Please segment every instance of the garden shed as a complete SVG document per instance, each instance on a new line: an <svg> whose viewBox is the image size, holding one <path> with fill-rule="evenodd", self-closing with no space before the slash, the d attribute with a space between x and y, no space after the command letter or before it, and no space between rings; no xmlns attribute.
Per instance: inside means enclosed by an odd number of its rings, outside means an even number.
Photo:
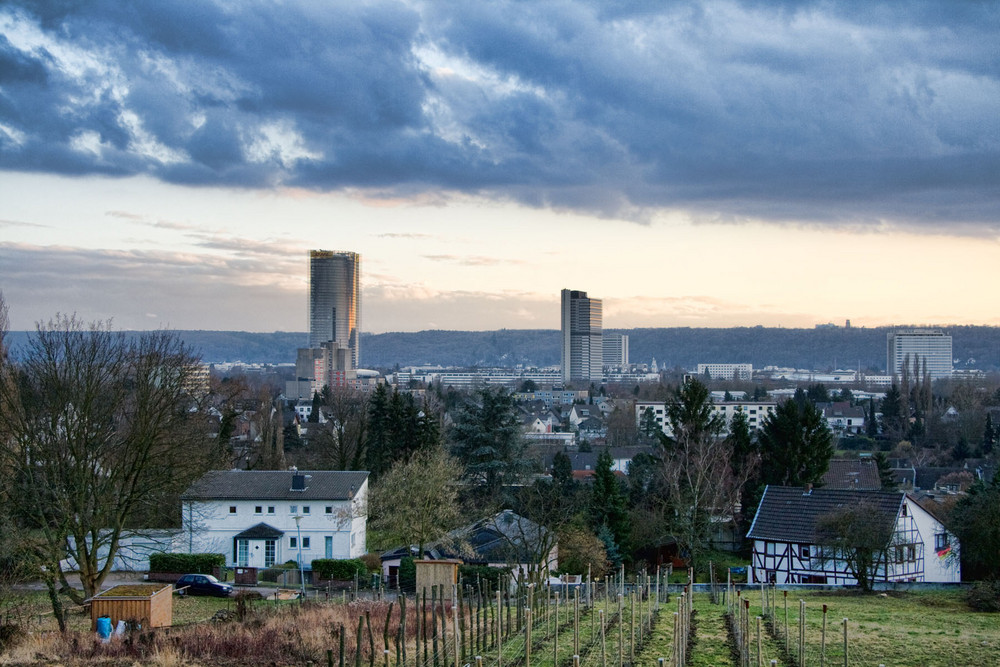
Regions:
<svg viewBox="0 0 1000 667"><path fill-rule="evenodd" d="M114 587L91 598L92 630L96 630L98 617L109 616L113 628L120 620L140 624L143 628L166 627L172 626L172 612L173 586L160 584L122 584Z"/></svg>

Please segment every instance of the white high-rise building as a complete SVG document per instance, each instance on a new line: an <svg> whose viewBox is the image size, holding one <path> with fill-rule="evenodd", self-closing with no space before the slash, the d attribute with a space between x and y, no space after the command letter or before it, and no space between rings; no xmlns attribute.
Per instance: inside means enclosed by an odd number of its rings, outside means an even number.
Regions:
<svg viewBox="0 0 1000 667"><path fill-rule="evenodd" d="M925 362L927 371L932 379L951 378L953 361L952 348L952 337L940 330L924 329L900 329L887 333L887 374L891 376L901 376L903 365L908 361L911 373L916 359L922 373Z"/></svg>
<svg viewBox="0 0 1000 667"><path fill-rule="evenodd" d="M563 289L561 293L562 371L563 381L567 383L577 381L601 383L603 375L602 300L588 298L586 292L582 291Z"/></svg>
<svg viewBox="0 0 1000 667"><path fill-rule="evenodd" d="M311 250L310 255L310 282L309 315L310 329L309 348L318 348L325 342L336 342L341 348L350 349L351 368L358 368L360 353L359 339L361 322L360 287L360 254L353 252Z"/></svg>
<svg viewBox="0 0 1000 667"><path fill-rule="evenodd" d="M603 366L618 369L628 366L629 362L629 336L625 334L611 333L604 333L602 339L603 353Z"/></svg>

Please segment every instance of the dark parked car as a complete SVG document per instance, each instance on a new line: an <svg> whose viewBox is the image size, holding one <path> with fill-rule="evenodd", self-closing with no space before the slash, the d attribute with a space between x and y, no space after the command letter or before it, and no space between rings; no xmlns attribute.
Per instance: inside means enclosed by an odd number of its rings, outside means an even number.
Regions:
<svg viewBox="0 0 1000 667"><path fill-rule="evenodd" d="M222 597L227 597L233 592L233 586L229 584L221 582L215 577L211 575L201 574L188 574L183 576L175 582L175 588L180 590L181 594L200 595L208 595Z"/></svg>

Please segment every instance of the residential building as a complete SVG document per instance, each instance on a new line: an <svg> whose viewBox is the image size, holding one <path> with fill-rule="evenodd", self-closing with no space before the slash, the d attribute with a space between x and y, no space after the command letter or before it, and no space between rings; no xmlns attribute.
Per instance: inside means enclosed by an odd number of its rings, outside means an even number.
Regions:
<svg viewBox="0 0 1000 667"><path fill-rule="evenodd" d="M309 348L318 348L325 342L335 342L342 348L350 350L351 368L358 368L360 356L359 339L361 323L360 282L360 255L354 252L311 250L310 255L310 287L309 310L310 327Z"/></svg>
<svg viewBox="0 0 1000 667"><path fill-rule="evenodd" d="M870 457L859 459L831 459L827 471L822 478L822 489L871 490L876 491L882 489L881 479L875 460Z"/></svg>
<svg viewBox="0 0 1000 667"><path fill-rule="evenodd" d="M558 569L558 542L555 534L544 527L510 510L504 510L496 514L477 521L453 531L444 539L424 546L423 560L436 560L459 559L466 563L508 569L515 577L534 571L545 573ZM418 545L405 545L381 554L384 579L390 588L398 585L399 568L402 558L409 556L420 557L415 553Z"/></svg>
<svg viewBox="0 0 1000 667"><path fill-rule="evenodd" d="M753 371L752 364L748 363L699 363L697 366L697 372L699 376L703 376L707 374L713 379L738 380L748 381L752 379Z"/></svg>
<svg viewBox="0 0 1000 667"><path fill-rule="evenodd" d="M600 299L588 298L587 293L583 291L563 289L561 293L561 322L562 344L561 358L563 382L601 382L603 377L603 346L602 303Z"/></svg>
<svg viewBox="0 0 1000 667"><path fill-rule="evenodd" d="M842 402L822 403L817 404L827 425L837 435L859 435L865 433L865 410L859 406L852 406L847 400Z"/></svg>
<svg viewBox="0 0 1000 667"><path fill-rule="evenodd" d="M602 336L603 356L603 366L612 369L620 369L627 368L629 361L629 336L626 334L604 332Z"/></svg>
<svg viewBox="0 0 1000 667"><path fill-rule="evenodd" d="M922 374L925 363L926 368L932 379L951 378L953 360L952 351L952 337L940 330L924 329L899 329L887 333L887 374L898 376L902 374L903 363L908 363L911 373L916 360Z"/></svg>
<svg viewBox="0 0 1000 667"><path fill-rule="evenodd" d="M734 415L738 412L742 412L746 414L750 430L756 430L762 428L767 417L775 410L777 402L769 400L737 400L733 401L712 402L712 413L721 415L724 419L728 430L728 425ZM647 410L652 410L652 417L660 428L665 434L670 434L670 426L666 413L666 403L654 401L636 401L635 406L636 425L641 429L643 424L643 417Z"/></svg>
<svg viewBox="0 0 1000 667"><path fill-rule="evenodd" d="M225 553L227 563L237 566L267 567L290 560L300 560L307 567L317 558L356 558L366 553L366 507L369 473L352 471L252 471L235 469L209 472L192 484L182 496L182 550L189 552Z"/></svg>
<svg viewBox="0 0 1000 667"><path fill-rule="evenodd" d="M850 507L864 507L873 524L873 530L885 529L891 536L875 569L874 582L958 582L961 578L957 538L942 523L907 494L894 492L770 486L765 491L747 537L753 541L751 582L856 585L857 581L848 564L821 536L823 519Z"/></svg>

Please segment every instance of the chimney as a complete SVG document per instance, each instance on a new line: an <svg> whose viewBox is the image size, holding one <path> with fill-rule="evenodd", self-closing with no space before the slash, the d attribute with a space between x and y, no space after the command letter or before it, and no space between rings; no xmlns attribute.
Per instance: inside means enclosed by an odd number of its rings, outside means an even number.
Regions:
<svg viewBox="0 0 1000 667"><path fill-rule="evenodd" d="M811 483L807 483L804 488L804 492L803 495L807 496L812 494L811 493L813 488L813 484Z"/></svg>

